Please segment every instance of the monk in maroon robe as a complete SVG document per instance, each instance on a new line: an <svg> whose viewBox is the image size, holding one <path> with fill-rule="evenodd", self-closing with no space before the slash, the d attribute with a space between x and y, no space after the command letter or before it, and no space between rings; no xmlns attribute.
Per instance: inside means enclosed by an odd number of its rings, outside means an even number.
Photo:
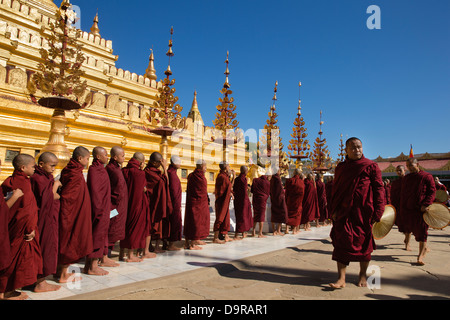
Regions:
<svg viewBox="0 0 450 320"><path fill-rule="evenodd" d="M328 214L327 201L326 192L326 188L325 184L323 180L323 175L319 174L315 182L316 182L316 186L318 202L319 216L318 222L317 226L319 227L321 223L328 224L325 222L329 219Z"/></svg>
<svg viewBox="0 0 450 320"><path fill-rule="evenodd" d="M128 212L125 230L125 238L119 242L121 249L128 249L127 262L138 262L142 260L135 255L135 250L145 248L146 244L146 238L149 234L149 220L150 218L148 198L146 194L146 179L145 174L141 167L145 166L145 158L143 154L137 151L129 161L126 167L122 169L125 180L127 184L128 198ZM143 258L157 257L154 253L146 252L147 256L144 255Z"/></svg>
<svg viewBox="0 0 450 320"><path fill-rule="evenodd" d="M389 179L387 179L384 181L385 195L386 204L391 204L390 193L391 187L391 183Z"/></svg>
<svg viewBox="0 0 450 320"><path fill-rule="evenodd" d="M413 158L409 158L406 163L409 173L402 179L401 200L401 212L405 219L409 221L409 227L417 242L419 242L419 254L416 262L420 265L425 265L423 260L428 249L427 246L428 226L423 219L423 215L427 210L430 205L434 202L436 189L434 179L430 173L420 170L417 159Z"/></svg>
<svg viewBox="0 0 450 320"><path fill-rule="evenodd" d="M169 188L172 205L172 212L169 216L170 229L169 242L167 249L170 251L173 250L180 250L180 248L175 245L176 242L182 240L182 215L181 211L182 197L182 192L181 183L177 173L177 171L181 166L181 159L177 156L171 156L171 163L167 171L169 182Z"/></svg>
<svg viewBox="0 0 450 320"><path fill-rule="evenodd" d="M297 234L300 230L299 231L299 227L301 223L302 209L302 203L304 195L304 191L305 187L301 171L295 168L293 177L286 180L286 185L285 189L286 195L286 203L288 214L286 225L286 233L289 233L289 227L292 227L293 231L293 234Z"/></svg>
<svg viewBox="0 0 450 320"><path fill-rule="evenodd" d="M116 215L110 219L108 234L109 251L112 251L116 242L125 239L125 226L127 217L128 201L128 196L127 185L122 172L122 166L125 160L125 154L124 149L118 146L114 146L110 152L110 160L106 168L109 177L111 189L111 211ZM110 259L106 253L100 263L104 266L117 267L119 264ZM120 249L119 260L124 260L124 251Z"/></svg>
<svg viewBox="0 0 450 320"><path fill-rule="evenodd" d="M207 238L210 232L210 220L209 201L207 187L207 181L205 177L206 167L207 166L205 161L201 160L197 162L196 168L193 172L189 174L187 179L186 200L184 224L185 249L190 249L197 250L202 248L197 245L201 240Z"/></svg>
<svg viewBox="0 0 450 320"><path fill-rule="evenodd" d="M303 199L303 209L302 213L301 224L303 224L306 231L310 231L310 223L315 220L318 221L320 215L319 210L318 198L316 186L313 173L309 173L304 181L305 187L305 191ZM316 222L316 227L318 224Z"/></svg>
<svg viewBox="0 0 450 320"><path fill-rule="evenodd" d="M396 211L396 219L395 224L397 225L399 232L404 233L405 237L404 241L406 250L409 251L411 250L409 244L410 240L411 230L408 221L404 216L401 211L401 198L402 182L405 175L405 168L402 164L396 167L396 172L398 176L398 179L394 180L391 185L390 193L391 203L394 207Z"/></svg>
<svg viewBox="0 0 450 320"><path fill-rule="evenodd" d="M286 223L287 219L288 211L286 204L285 197L285 192L278 170L276 174L272 175L270 182L270 188L271 210L271 220L273 231L273 235L284 235L281 231L282 224Z"/></svg>
<svg viewBox="0 0 450 320"><path fill-rule="evenodd" d="M97 275L101 276L109 274L109 272L99 267L99 260L103 258L108 253L108 231L110 222L111 192L109 177L105 167L108 162L108 155L106 149L102 147L94 147L92 154L93 158L92 165L88 168L87 184L89 191L91 202L92 224L93 252L88 255L86 259L86 263L84 272L91 275Z"/></svg>
<svg viewBox="0 0 450 320"><path fill-rule="evenodd" d="M367 277L366 273L371 259L371 254L376 247L372 234L372 223L379 221L383 214L385 205L384 188L380 169L376 163L364 157L361 140L353 137L346 141L346 148L347 156L345 161L338 164L335 171L335 177L333 185L332 204L332 210L333 226L330 234L334 248L332 259L337 261L338 275L338 281L329 285L333 288L345 288L345 278L346 268L350 261L360 261L360 269L358 287L367 286Z"/></svg>
<svg viewBox="0 0 450 320"><path fill-rule="evenodd" d="M236 221L235 239L242 239L237 235L240 233L242 234L242 238L246 238L246 232L252 228L253 223L251 202L250 201L248 193L248 183L247 178L248 168L245 166L241 166L240 174L234 181L233 187L234 205Z"/></svg>
<svg viewBox="0 0 450 320"><path fill-rule="evenodd" d="M39 242L38 217L38 209L29 178L35 172L35 161L32 156L25 154L19 154L13 160L14 171L12 176L7 178L1 186L4 197L18 188L24 193L14 204L10 209L9 216L9 223L8 227L10 250L10 262L8 266L0 272L0 293L4 293L4 298L8 298L12 296L18 299L27 299L26 293L16 293L16 289L35 284L37 280L38 275L42 273L42 257Z"/></svg>
<svg viewBox="0 0 450 320"><path fill-rule="evenodd" d="M38 159L38 164L35 169L35 173L30 178L32 188L38 207L38 220L39 240L43 261L43 270L42 274L38 276L38 280L34 288L34 292L44 292L58 290L60 286L50 284L45 281L46 276L56 274L57 269L59 230L59 211L60 207L58 189L61 185L60 180L54 181L53 173L58 163L58 158L52 152L43 152Z"/></svg>
<svg viewBox="0 0 450 320"><path fill-rule="evenodd" d="M259 224L259 230L258 237L265 237L263 234L263 228L266 216L265 216L267 204L267 201L270 195L270 181L268 175L262 175L261 177L253 179L251 189L252 196L253 214L254 214L253 218L254 224L252 234L254 237L256 234L256 224Z"/></svg>
<svg viewBox="0 0 450 320"><path fill-rule="evenodd" d="M77 281L81 279L79 276L75 276L68 272L70 265L85 257L93 251L91 204L89 192L83 172L84 168L89 164L90 152L85 148L81 146L74 149L72 157L66 167L62 170L60 180L62 184L60 199L59 234L59 250L58 263L59 283Z"/></svg>
<svg viewBox="0 0 450 320"><path fill-rule="evenodd" d="M151 155L145 171L147 183L146 187L149 200L151 219L151 240L155 242L154 253L160 253L165 251L160 248L161 241L168 238L170 233L169 216L172 210L172 206L169 191L167 172L167 162L158 151L151 154ZM162 167L163 172L158 168Z"/></svg>
<svg viewBox="0 0 450 320"><path fill-rule="evenodd" d="M327 179L325 186L326 191L327 205L327 220L330 224L331 222L331 201L333 186L333 181L334 177L332 176L328 176Z"/></svg>
<svg viewBox="0 0 450 320"><path fill-rule="evenodd" d="M232 185L234 181L234 171L230 169L229 163L223 162L219 164L220 171L216 179L215 188L215 211L216 217L213 228L214 234L213 243L223 243L231 240L228 235L230 228L230 215L229 206L232 195ZM223 237L224 241L219 238ZM232 177L230 180L230 176Z"/></svg>

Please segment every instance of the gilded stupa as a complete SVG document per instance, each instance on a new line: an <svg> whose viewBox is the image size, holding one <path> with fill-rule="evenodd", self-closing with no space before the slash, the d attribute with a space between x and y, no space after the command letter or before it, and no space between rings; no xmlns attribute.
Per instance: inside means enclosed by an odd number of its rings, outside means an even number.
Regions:
<svg viewBox="0 0 450 320"><path fill-rule="evenodd" d="M114 54L113 41L102 38L101 27L102 15L97 14L93 17L91 30L79 30L78 42L82 45L82 52L85 58L81 68L84 73L82 80L87 82L86 90L80 94L78 103L85 105L83 109L65 111L67 123L62 130L68 150L72 152L75 147L81 145L91 150L96 146L104 146L107 150L117 145L124 147L127 162L137 150L148 158L153 151L160 149L161 140L159 136L150 134L147 128L156 128L161 120L159 112L153 116L154 123L149 123L147 118L159 96L159 91L164 85L163 79L159 80L156 72L154 54L150 54L147 70L139 74L120 68L116 64L119 57ZM31 100L27 87L31 75L38 70L37 66L41 61L40 48L48 48L49 25L55 21L56 13L59 8L55 3L49 0L30 0L26 2L3 0L0 4L0 10L3 18L0 22L0 154L2 172L0 177L1 181L13 173L12 160L16 154L24 153L37 157L49 139L53 110L40 106ZM202 125L193 125L201 116L197 106L196 116L186 116L179 121L176 128L183 136L194 137L194 127L196 138L202 140L201 147L206 148L211 141L213 128ZM185 150L191 150L190 138L179 141L168 141L168 157L176 148L184 152L181 176L186 176L195 169L194 156ZM232 167L238 172L240 165L245 164L245 144L236 146L243 155L237 157ZM209 152L204 156L207 163L219 163L222 157L220 153ZM214 176L207 174L209 191L214 189ZM212 173L217 169L212 166L208 170ZM182 178L182 184L185 185L187 179ZM135 30L129 29L130 35Z"/></svg>

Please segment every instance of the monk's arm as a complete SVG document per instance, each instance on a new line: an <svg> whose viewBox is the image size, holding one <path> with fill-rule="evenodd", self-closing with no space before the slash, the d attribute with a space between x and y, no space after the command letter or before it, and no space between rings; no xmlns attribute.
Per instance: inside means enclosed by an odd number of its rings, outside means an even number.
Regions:
<svg viewBox="0 0 450 320"><path fill-rule="evenodd" d="M15 204L18 199L24 195L23 191L20 189L15 189L12 194L12 195L6 202L6 203L9 209L10 208Z"/></svg>
<svg viewBox="0 0 450 320"><path fill-rule="evenodd" d="M425 179L424 183L426 187L424 192L425 196L421 204L422 207L427 207L431 205L434 201L435 200L436 186L432 176L430 175L425 178Z"/></svg>
<svg viewBox="0 0 450 320"><path fill-rule="evenodd" d="M385 204L385 191L384 184L382 180L381 172L378 166L379 165L375 165L372 172L371 177L371 182L373 193L373 202L374 208L373 221L378 222L381 218L384 212Z"/></svg>

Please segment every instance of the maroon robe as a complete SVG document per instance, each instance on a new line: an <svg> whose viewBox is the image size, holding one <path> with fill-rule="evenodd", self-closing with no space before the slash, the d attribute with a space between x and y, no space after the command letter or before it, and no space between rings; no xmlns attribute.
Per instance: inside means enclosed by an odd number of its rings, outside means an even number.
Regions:
<svg viewBox="0 0 450 320"><path fill-rule="evenodd" d="M103 164L98 159L94 159L88 170L87 183L90 195L91 203L92 225L93 252L87 256L93 259L97 258L97 259L101 258L108 253L108 230L110 225L111 191L110 183L108 174Z"/></svg>
<svg viewBox="0 0 450 320"><path fill-rule="evenodd" d="M0 197L0 273L1 275L1 270L5 269L9 266L11 261L10 250L10 243L8 227L9 221L9 209L4 198L2 193Z"/></svg>
<svg viewBox="0 0 450 320"><path fill-rule="evenodd" d="M149 235L150 213L148 198L145 192L146 183L146 179L144 171L140 169L140 162L132 157L127 165L122 171L127 184L128 198L128 212L125 229L125 238L120 241L120 248L137 249L145 247L145 238Z"/></svg>
<svg viewBox="0 0 450 320"><path fill-rule="evenodd" d="M167 239L170 233L169 216L172 210L172 206L169 192L167 176L158 169L148 165L145 169L145 173L147 184L146 186L147 190L147 195L149 199L149 203L151 220L151 226L150 233L153 240L163 239Z"/></svg>
<svg viewBox="0 0 450 320"><path fill-rule="evenodd" d="M325 184L327 203L327 219L331 219L331 201L333 186L333 180L328 180L326 184Z"/></svg>
<svg viewBox="0 0 450 320"><path fill-rule="evenodd" d="M171 165L170 165L167 172L169 180L169 188L172 205L172 212L169 217L170 217L170 235L168 240L172 242L182 240L182 216L181 212L182 192L181 183L179 178L177 174L177 169Z"/></svg>
<svg viewBox="0 0 450 320"><path fill-rule="evenodd" d="M235 180L233 185L234 205L236 221L236 228L235 232L241 233L249 231L253 227L252 209L250 200L248 194L248 186L247 179L246 175L241 173Z"/></svg>
<svg viewBox="0 0 450 320"><path fill-rule="evenodd" d="M270 187L271 209L271 222L276 223L286 223L287 219L288 210L286 205L285 196L285 191L282 184L281 179L278 173L273 175L270 181Z"/></svg>
<svg viewBox="0 0 450 320"><path fill-rule="evenodd" d="M221 234L227 234L230 229L230 215L229 206L232 194L232 185L227 172L222 170L221 170L218 175L216 179L215 188L215 213L216 217L213 229L216 233L217 230Z"/></svg>
<svg viewBox="0 0 450 320"><path fill-rule="evenodd" d="M320 180L316 180L316 186L318 202L319 216L319 220L320 222L324 222L325 220L329 219L328 214L327 202L326 191L325 183L319 179Z"/></svg>
<svg viewBox="0 0 450 320"><path fill-rule="evenodd" d="M267 201L270 195L270 182L267 176L264 175L260 177L253 179L251 188L252 196L253 212L254 216L253 218L254 222L265 222L265 215L266 211Z"/></svg>
<svg viewBox="0 0 450 320"><path fill-rule="evenodd" d="M395 223L398 227L399 232L405 233L409 233L412 231L405 229L408 225L405 225L403 221L404 219L401 212L401 197L402 183L403 177L399 177L399 178L395 180L391 183L391 187L390 192L391 203L394 207L396 211L396 219Z"/></svg>
<svg viewBox="0 0 450 320"><path fill-rule="evenodd" d="M384 186L381 176L381 172L377 164L363 156L360 160L351 160L347 158L344 162L339 163L335 170L335 177L333 185L332 202L331 206L332 210L331 214L334 221L330 236L334 247L332 259L341 263L347 264L351 261L371 261L371 254L376 247L372 234L372 227L373 223L379 221L383 215L385 204Z"/></svg>
<svg viewBox="0 0 450 320"><path fill-rule="evenodd" d="M385 198L386 204L391 204L390 193L391 195L391 185L389 182L389 184L384 186L385 190Z"/></svg>
<svg viewBox="0 0 450 320"><path fill-rule="evenodd" d="M409 173L402 179L401 200L401 213L404 219L403 222L406 226L405 228L414 234L416 241L423 242L427 241L428 231L428 227L423 218L423 213L421 210L421 206L428 207L434 202L436 189L434 180L432 175L424 171L420 171L416 173Z"/></svg>
<svg viewBox="0 0 450 320"><path fill-rule="evenodd" d="M320 215L319 210L317 191L315 184L315 182L309 179L304 179L305 189L305 193L303 199L303 210L302 215L301 224L305 224L319 218Z"/></svg>
<svg viewBox="0 0 450 320"><path fill-rule="evenodd" d="M8 227L10 248L10 263L8 267L0 272L0 292L3 293L34 284L37 280L38 275L42 273L42 258L39 243L38 216L38 207L31 186L30 180L23 172L15 170L12 176L8 178L3 182L2 186L3 196L16 189L21 189L24 195L18 199L10 209L9 223ZM35 230L35 236L33 240L27 242L24 238L25 234L29 234Z"/></svg>
<svg viewBox="0 0 450 320"><path fill-rule="evenodd" d="M301 224L302 208L302 201L304 196L304 192L305 186L303 181L299 175L295 175L291 178L286 180L286 204L288 211L288 215L286 224L290 226L298 226Z"/></svg>
<svg viewBox="0 0 450 320"><path fill-rule="evenodd" d="M184 221L184 235L187 240L199 240L207 238L210 232L210 220L209 201L207 189L207 181L203 170L196 168L193 172L189 174L187 179L186 202Z"/></svg>
<svg viewBox="0 0 450 320"><path fill-rule="evenodd" d="M30 178L32 189L36 199L38 208L38 225L40 245L43 261L43 273L39 277L44 277L56 273L58 255L59 225L59 215L60 203L59 199L54 199L53 187L55 181L53 175L44 171L41 167L37 166L35 172Z"/></svg>
<svg viewBox="0 0 450 320"><path fill-rule="evenodd" d="M60 203L59 228L59 251L58 264L63 265L69 265L90 254L93 250L91 203L89 192L83 173L84 168L78 161L71 159L66 167L62 170L60 180L62 184Z"/></svg>

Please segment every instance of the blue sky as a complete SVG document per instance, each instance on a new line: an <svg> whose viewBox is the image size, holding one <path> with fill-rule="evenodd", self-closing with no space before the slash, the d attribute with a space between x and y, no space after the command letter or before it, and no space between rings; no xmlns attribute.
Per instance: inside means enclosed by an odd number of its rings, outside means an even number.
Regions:
<svg viewBox="0 0 450 320"><path fill-rule="evenodd" d="M332 157L337 158L340 134L346 137L357 136L362 140L365 156L372 159L379 157L395 157L402 152L408 154L411 143L415 153L449 152L450 86L450 1L446 0L282 0L278 1L258 0L129 1L103 0L71 0L81 8L81 28L88 32L98 8L100 32L103 38L113 41L114 54L120 55L115 66L143 75L148 65L149 49L153 47L158 78L163 78L168 60L165 55L170 34L170 27L174 26L173 47L175 55L170 62L179 101L186 117L191 105L195 89L198 93L197 98L205 125L212 126L224 79L226 52L230 52L230 82L235 100L238 121L242 129L262 129L268 117L275 81L279 82L276 106L281 133L286 152L298 103L298 81L302 82L301 96L302 112L311 146L318 135L320 111L323 110L323 131ZM371 15L366 12L370 4L380 7L381 29L368 30L366 22Z"/></svg>

